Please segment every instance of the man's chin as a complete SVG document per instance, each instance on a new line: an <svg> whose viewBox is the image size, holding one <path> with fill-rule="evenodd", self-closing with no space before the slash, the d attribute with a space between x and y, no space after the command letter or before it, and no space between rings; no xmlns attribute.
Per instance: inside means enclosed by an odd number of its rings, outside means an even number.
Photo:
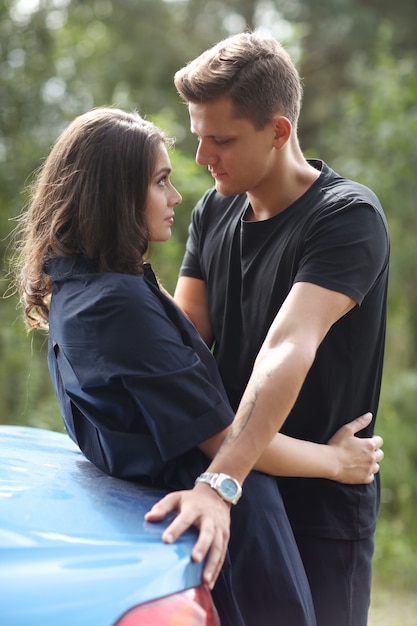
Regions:
<svg viewBox="0 0 417 626"><path fill-rule="evenodd" d="M224 196L233 196L243 192L240 192L234 189L218 180L215 180L215 185L216 191L220 194Z"/></svg>

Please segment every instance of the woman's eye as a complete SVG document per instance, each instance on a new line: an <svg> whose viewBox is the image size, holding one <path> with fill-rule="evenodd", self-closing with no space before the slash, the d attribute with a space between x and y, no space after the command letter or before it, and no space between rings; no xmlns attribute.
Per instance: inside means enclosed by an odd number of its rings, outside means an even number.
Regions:
<svg viewBox="0 0 417 626"><path fill-rule="evenodd" d="M163 176L162 178L158 180L158 185L164 187L166 186L168 182L168 178L167 176Z"/></svg>

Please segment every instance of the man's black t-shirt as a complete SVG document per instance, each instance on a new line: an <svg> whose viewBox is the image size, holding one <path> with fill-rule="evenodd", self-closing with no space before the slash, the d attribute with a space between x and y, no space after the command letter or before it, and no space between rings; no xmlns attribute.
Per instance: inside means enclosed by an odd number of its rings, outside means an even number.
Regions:
<svg viewBox="0 0 417 626"><path fill-rule="evenodd" d="M214 352L231 405L236 410L251 373L254 361L272 322L294 283L304 281L343 293L355 300L358 305L333 326L322 343L296 403L281 431L297 438L325 443L341 425L367 411L376 415L381 381L385 333L389 248L387 227L382 209L375 195L364 186L341 177L320 161L310 161L321 172L320 176L304 195L284 211L265 221L245 222L248 199L246 194L227 198L210 189L194 210L181 275L203 279L207 286L210 315L215 339ZM329 537L355 539L367 536L374 530L378 505L378 480L369 485L349 486L322 479L280 479L279 484L295 532ZM369 436L373 428L373 423L363 434Z"/></svg>

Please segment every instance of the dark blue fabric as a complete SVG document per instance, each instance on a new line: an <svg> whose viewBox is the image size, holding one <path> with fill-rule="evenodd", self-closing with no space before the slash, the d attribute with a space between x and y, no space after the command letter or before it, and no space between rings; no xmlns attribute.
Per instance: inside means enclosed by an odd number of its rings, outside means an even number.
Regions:
<svg viewBox="0 0 417 626"><path fill-rule="evenodd" d="M121 478L146 480L174 488L176 467L187 465L187 457L199 455L196 446L224 428L232 421L234 414L227 400L213 357L193 327L172 302L150 281L142 277L120 274L88 272L82 260L56 259L49 262L47 269L53 280L53 291L50 309L48 363L67 430L88 458L104 471ZM203 458L201 468L207 463Z"/></svg>
<svg viewBox="0 0 417 626"><path fill-rule="evenodd" d="M229 546L235 594L241 611L245 618L247 626L313 626L316 622L309 584L304 569L276 482L272 477L253 471L245 481L242 498L232 510L231 536Z"/></svg>
<svg viewBox="0 0 417 626"><path fill-rule="evenodd" d="M90 264L79 258L51 260L46 267L53 280L53 292L50 309L49 366L67 430L89 459L106 472L121 478L157 484L169 490L192 487L197 476L207 468L208 461L198 448L198 444L225 428L233 419L233 412L228 402L213 357L193 327L172 302L160 292L150 268L146 268L146 277L95 273ZM245 482L242 499L233 511L231 529L232 543L213 595L223 626L315 626L312 602L305 574L274 479L254 472Z"/></svg>

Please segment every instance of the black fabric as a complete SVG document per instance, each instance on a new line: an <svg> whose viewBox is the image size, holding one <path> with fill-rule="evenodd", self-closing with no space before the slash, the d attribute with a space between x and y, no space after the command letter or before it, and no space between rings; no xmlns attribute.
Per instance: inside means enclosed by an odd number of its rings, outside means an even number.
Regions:
<svg viewBox="0 0 417 626"><path fill-rule="evenodd" d="M305 194L284 211L265 221L246 222L244 217L248 204L248 196L223 197L212 188L194 209L181 275L202 279L207 286L210 315L215 338L214 353L232 407L236 410L251 373L254 361L272 322L294 283L304 281L346 294L359 304L334 325L322 343L297 401L282 430L288 435L321 443L325 443L340 426L366 411L377 412L381 380L385 333L389 248L388 232L382 209L375 195L365 187L341 177L321 161L310 161L322 173ZM378 507L379 478L370 485L350 486L318 479L277 479L294 530L320 536L349 539L365 537L374 531ZM363 434L369 436L373 431L374 422Z"/></svg>
<svg viewBox="0 0 417 626"><path fill-rule="evenodd" d="M357 541L336 540L307 537L300 535L296 539L308 576L313 596L318 626L367 626L371 589L372 560L374 551L374 535Z"/></svg>

